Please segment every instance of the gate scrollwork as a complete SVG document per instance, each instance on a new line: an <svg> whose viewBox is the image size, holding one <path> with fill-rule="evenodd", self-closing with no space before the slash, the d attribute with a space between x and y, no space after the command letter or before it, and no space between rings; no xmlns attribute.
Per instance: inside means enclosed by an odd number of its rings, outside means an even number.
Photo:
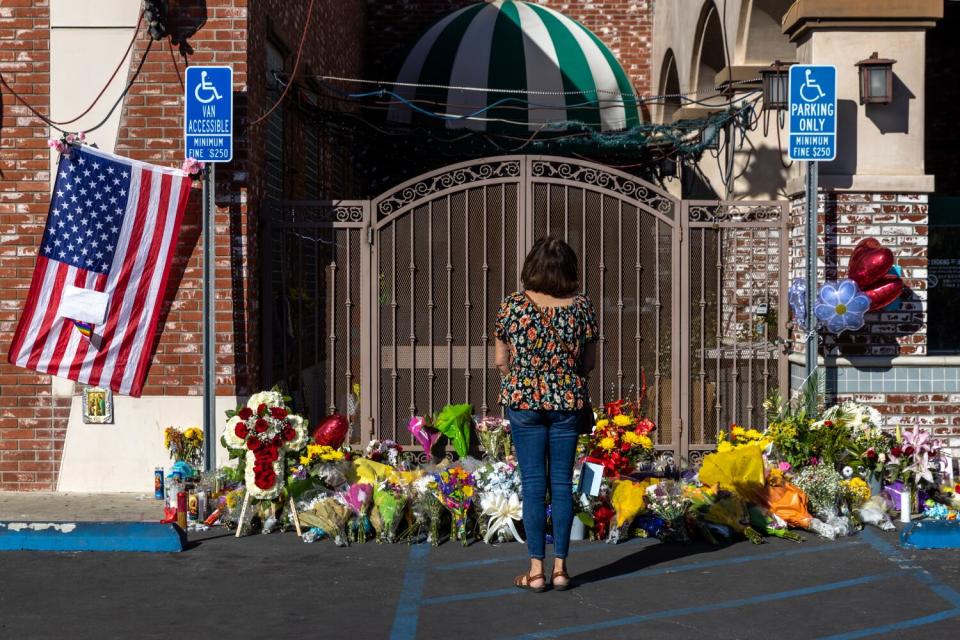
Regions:
<svg viewBox="0 0 960 640"><path fill-rule="evenodd" d="M534 160L531 164L531 173L532 177L551 178L572 181L578 184L596 186L640 202L670 218L674 217L675 201L638 180L631 179L627 176L611 172L598 165L587 165L555 160Z"/></svg>
<svg viewBox="0 0 960 640"><path fill-rule="evenodd" d="M377 213L380 218L387 216L412 203L449 189L478 182L500 178L520 178L522 169L520 159L510 160L481 162L467 166L463 166L435 174L401 188L383 197L377 205Z"/></svg>
<svg viewBox="0 0 960 640"><path fill-rule="evenodd" d="M689 210L689 221L696 223L750 222L774 222L780 219L782 208L778 205L764 205L748 204L742 205L718 204L716 205L690 205Z"/></svg>

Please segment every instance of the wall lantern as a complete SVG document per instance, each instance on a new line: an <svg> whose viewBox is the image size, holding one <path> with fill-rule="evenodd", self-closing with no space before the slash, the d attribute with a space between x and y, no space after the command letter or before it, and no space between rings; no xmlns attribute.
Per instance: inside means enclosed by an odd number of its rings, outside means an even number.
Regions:
<svg viewBox="0 0 960 640"><path fill-rule="evenodd" d="M789 68L794 63L784 63L777 59L770 67L760 70L763 95L763 110L787 110L789 101Z"/></svg>
<svg viewBox="0 0 960 640"><path fill-rule="evenodd" d="M720 143L720 138L721 128L717 121L708 121L700 131L699 143L704 150L715 150L719 149Z"/></svg>
<svg viewBox="0 0 960 640"><path fill-rule="evenodd" d="M891 104L893 97L893 74L892 67L896 60L879 58L876 51L870 57L855 63L859 70L860 82L860 104Z"/></svg>

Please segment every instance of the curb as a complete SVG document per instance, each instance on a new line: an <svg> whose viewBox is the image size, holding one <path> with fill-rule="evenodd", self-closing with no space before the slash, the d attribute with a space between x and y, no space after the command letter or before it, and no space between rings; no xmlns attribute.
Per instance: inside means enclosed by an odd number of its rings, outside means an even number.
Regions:
<svg viewBox="0 0 960 640"><path fill-rule="evenodd" d="M88 551L111 552L122 551L145 552L182 552L186 544L186 534L173 524L136 523L130 522L44 522L0 521L0 551Z"/></svg>

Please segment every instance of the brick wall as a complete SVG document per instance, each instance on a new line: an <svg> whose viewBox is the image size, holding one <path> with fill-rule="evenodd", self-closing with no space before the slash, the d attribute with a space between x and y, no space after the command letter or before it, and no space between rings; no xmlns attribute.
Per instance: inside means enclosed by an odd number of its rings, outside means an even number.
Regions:
<svg viewBox="0 0 960 640"><path fill-rule="evenodd" d="M849 259L856 244L865 237L874 237L893 251L896 263L902 267L905 286L900 309L894 312L871 312L866 315L866 326L857 332L845 332L839 336L825 334L820 352L844 357L869 356L895 357L899 355L926 355L925 317L927 278L927 196L920 194L891 194L838 193L820 195L818 233L821 240L818 250L818 282L846 279ZM792 200L790 225L791 279L804 276L806 255L804 218L805 198ZM803 354L804 344L799 332L795 332L795 350Z"/></svg>
<svg viewBox="0 0 960 640"><path fill-rule="evenodd" d="M250 309L246 245L246 150L244 136L237 136L233 162L217 166L216 257L216 288L217 394L224 395L244 394L250 387L246 355L252 344L248 329L254 309ZM202 247L201 188L197 181L186 212L161 314L155 356L143 391L145 395L201 395L203 390L202 353ZM183 159L183 89L181 83L185 68L185 58L165 40L153 43L140 75L124 102L115 153L160 165L179 166ZM207 0L204 27L185 40L193 52L187 56L190 65L231 65L234 71L235 124L245 120L247 0ZM149 42L146 31L142 31L132 57L131 74ZM183 19L185 29L192 21Z"/></svg>
<svg viewBox="0 0 960 640"><path fill-rule="evenodd" d="M36 247L40 241L47 214L50 174L47 126L13 98L7 90L1 90L0 99L0 248L0 347L5 355L28 289L34 265ZM70 401L52 398L48 377L6 365L4 356L0 369L0 490L51 486L55 478ZM42 114L49 115L49 8L47 0L4 0L0 9L0 71L13 90L19 93Z"/></svg>

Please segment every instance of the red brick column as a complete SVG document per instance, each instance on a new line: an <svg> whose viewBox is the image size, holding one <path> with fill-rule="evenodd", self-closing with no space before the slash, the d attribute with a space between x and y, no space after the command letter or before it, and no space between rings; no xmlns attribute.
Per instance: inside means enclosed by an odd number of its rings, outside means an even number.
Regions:
<svg viewBox="0 0 960 640"><path fill-rule="evenodd" d="M50 377L6 365L6 353L27 292L47 214L50 175L47 125L3 89L0 93L0 242L0 345L4 356L0 365L0 490L53 487L70 404L51 398ZM50 52L49 47L49 8L47 0L4 0L0 9L0 71L10 86L43 115L49 115Z"/></svg>

